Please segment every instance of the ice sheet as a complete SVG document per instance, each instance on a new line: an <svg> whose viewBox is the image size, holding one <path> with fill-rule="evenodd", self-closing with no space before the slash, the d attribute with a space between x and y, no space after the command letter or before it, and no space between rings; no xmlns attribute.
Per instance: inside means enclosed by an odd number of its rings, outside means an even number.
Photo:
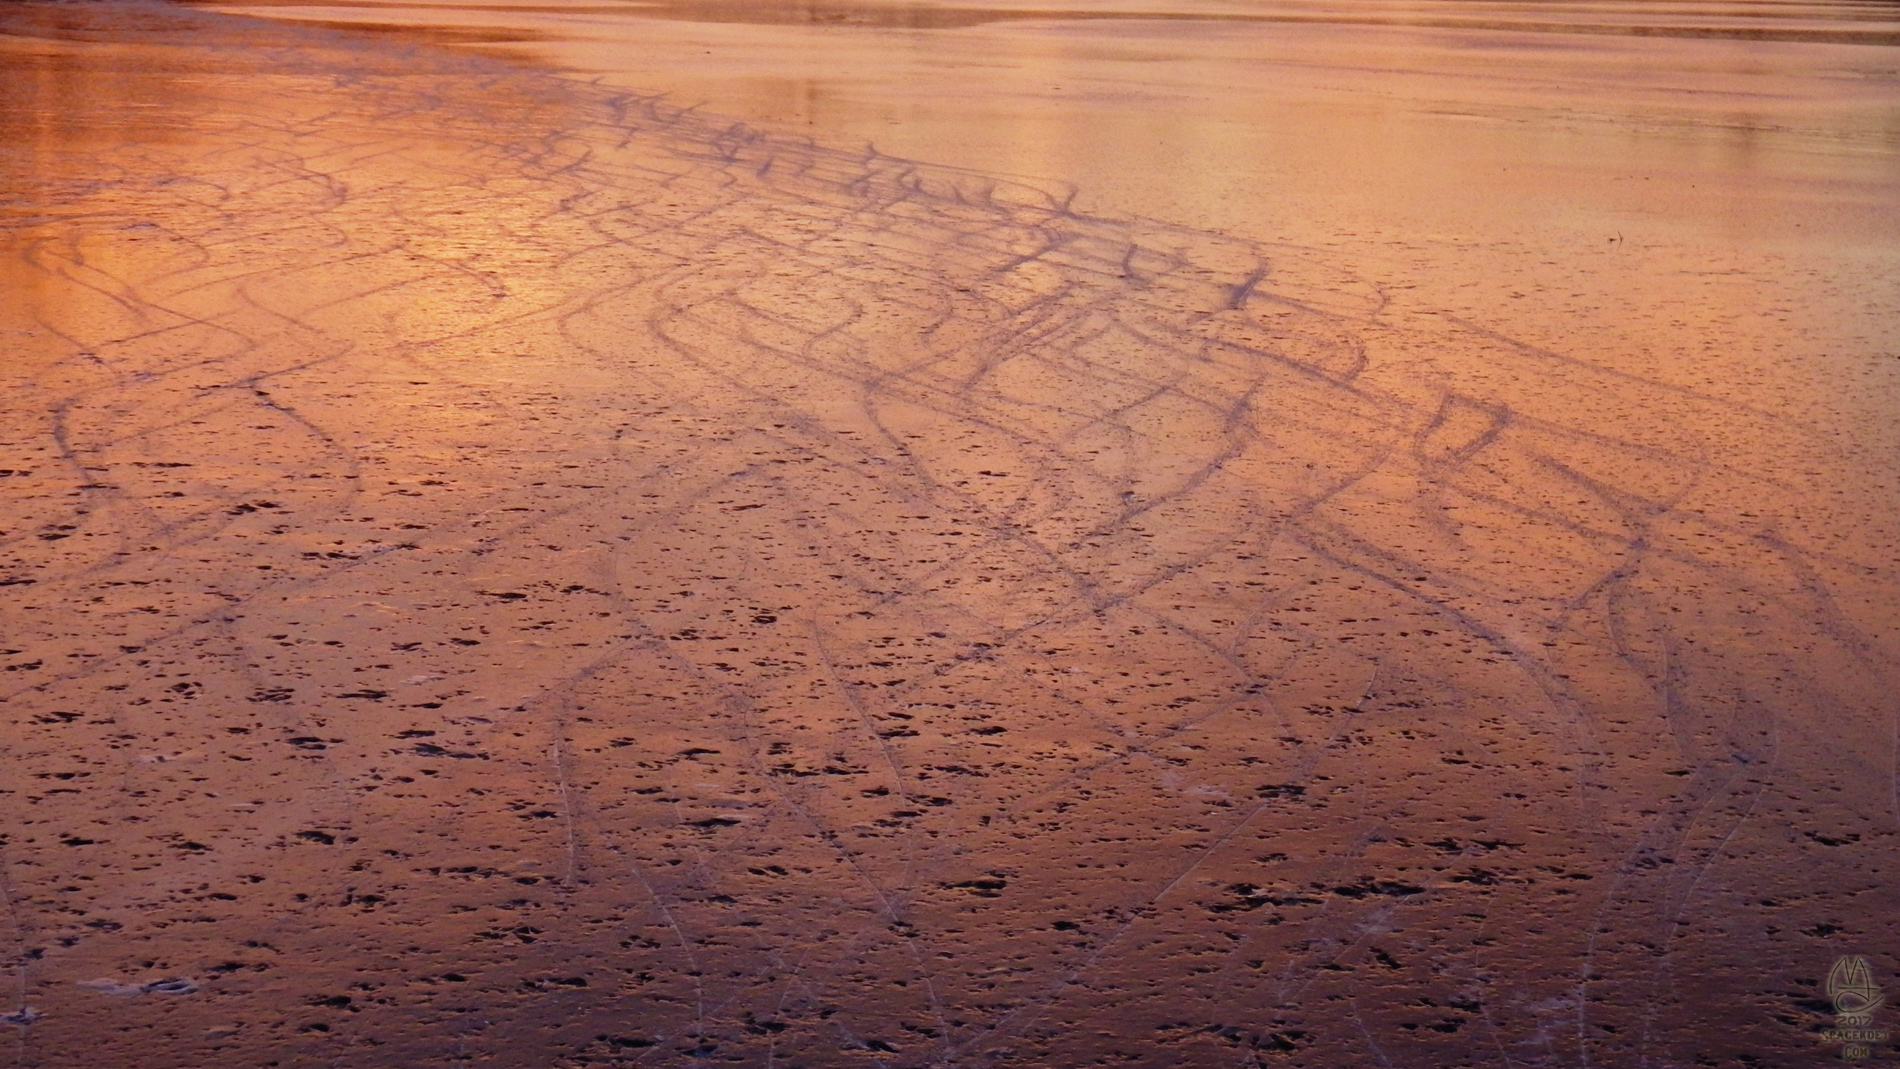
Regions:
<svg viewBox="0 0 1900 1069"><path fill-rule="evenodd" d="M7 397L0 444L4 891L19 1065L1459 1065L1804 1064L1834 1057L1824 976L1843 953L1894 970L1895 684L1890 342L1843 340L1883 313L1834 275L1833 333L1804 335L1827 311L1742 300L1805 290L1785 251L1755 250L1744 280L1669 248L1579 250L1557 273L1643 299L1615 314L1545 289L1527 314L1480 247L1431 302L1352 268L1375 256L1076 208L1065 187L910 161L461 51L140 5L15 5L4 12ZM1626 344L1647 323L1722 352Z"/></svg>

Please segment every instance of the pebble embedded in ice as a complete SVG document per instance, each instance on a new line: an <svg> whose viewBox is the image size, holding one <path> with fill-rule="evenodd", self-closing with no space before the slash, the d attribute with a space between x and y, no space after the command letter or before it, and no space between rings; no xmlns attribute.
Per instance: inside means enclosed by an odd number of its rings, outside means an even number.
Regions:
<svg viewBox="0 0 1900 1069"><path fill-rule="evenodd" d="M127 983L111 978L102 978L78 982L78 986L85 987L114 997L133 997L147 993L173 995L193 994L199 990L199 986L188 978L170 977L161 980L144 983Z"/></svg>

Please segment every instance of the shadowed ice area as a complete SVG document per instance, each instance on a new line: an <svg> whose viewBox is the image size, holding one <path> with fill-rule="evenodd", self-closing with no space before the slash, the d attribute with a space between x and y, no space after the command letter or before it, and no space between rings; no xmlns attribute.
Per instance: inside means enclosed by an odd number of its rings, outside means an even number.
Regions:
<svg viewBox="0 0 1900 1069"><path fill-rule="evenodd" d="M1837 1057L1824 979L1837 956L1859 954L1896 991L1894 365L1890 339L1707 365L1753 369L1738 382L1594 351L1590 309L1563 305L1577 349L1485 314L1519 279L1484 279L1492 297L1420 308L1328 251L1077 209L1066 189L826 144L508 61L370 35L133 3L17 4L0 11L0 340L0 934L9 1056L18 1067L1817 1065ZM1747 340L1753 313L1713 303L1706 336ZM1660 271L1694 308L1706 278ZM1891 302L1891 274L1858 281Z"/></svg>

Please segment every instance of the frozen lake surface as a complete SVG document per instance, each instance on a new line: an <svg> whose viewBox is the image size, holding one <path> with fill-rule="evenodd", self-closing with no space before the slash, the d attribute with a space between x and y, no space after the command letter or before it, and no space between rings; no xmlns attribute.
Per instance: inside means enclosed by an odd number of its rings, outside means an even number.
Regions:
<svg viewBox="0 0 1900 1069"><path fill-rule="evenodd" d="M1845 954L1900 991L1896 423L1900 128L1890 5L1202 6L1109 19L1002 6L277 6L273 21L133 1L0 8L0 340L0 893L16 1066L1561 1066L1816 1065L1839 1059L1826 976Z"/></svg>

